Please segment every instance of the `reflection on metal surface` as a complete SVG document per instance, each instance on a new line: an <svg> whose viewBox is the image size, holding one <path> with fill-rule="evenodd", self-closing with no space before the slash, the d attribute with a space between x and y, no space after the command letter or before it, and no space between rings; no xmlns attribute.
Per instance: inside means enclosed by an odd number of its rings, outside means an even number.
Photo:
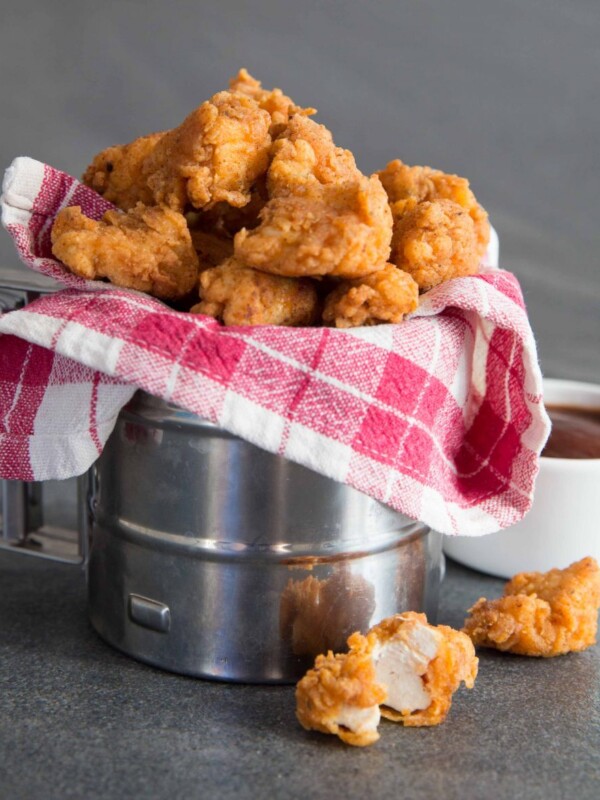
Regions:
<svg viewBox="0 0 600 800"><path fill-rule="evenodd" d="M280 607L280 635L289 645L294 655L313 657L328 650L339 651L345 649L346 640L351 633L358 630L365 633L373 620L376 607L374 585L358 573L353 573L347 562L343 562L328 579L320 580L312 574L302 580L289 580L281 596ZM389 587L390 595L396 587Z"/></svg>

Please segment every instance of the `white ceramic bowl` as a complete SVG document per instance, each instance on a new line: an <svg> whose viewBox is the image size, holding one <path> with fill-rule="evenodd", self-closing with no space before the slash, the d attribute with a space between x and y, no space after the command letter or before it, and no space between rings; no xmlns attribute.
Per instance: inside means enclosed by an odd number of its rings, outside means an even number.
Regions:
<svg viewBox="0 0 600 800"><path fill-rule="evenodd" d="M508 578L521 571L546 571L554 567L562 568L585 556L594 556L600 563L600 459L542 458L536 483L533 506L524 519L509 528L483 537L444 536L444 550L446 554L465 565L499 577ZM544 379L544 399L546 404L600 408L600 385L555 379Z"/></svg>

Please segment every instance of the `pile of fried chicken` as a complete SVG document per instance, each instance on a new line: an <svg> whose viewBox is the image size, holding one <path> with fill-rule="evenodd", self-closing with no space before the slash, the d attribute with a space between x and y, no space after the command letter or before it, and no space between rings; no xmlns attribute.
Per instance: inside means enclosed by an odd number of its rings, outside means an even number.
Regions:
<svg viewBox="0 0 600 800"><path fill-rule="evenodd" d="M243 68L228 87L195 109L176 129L140 137L129 144L110 147L95 156L82 181L117 207L96 221L86 217L78 206L67 207L58 213L52 231L53 254L75 274L146 292L185 310L215 317L227 325L330 325L345 327L399 322L417 308L420 294L450 278L476 273L489 240L488 216L476 200L465 178L392 160L383 171L368 177L359 171L351 152L336 146L329 131L309 118L316 111L299 107L279 89L267 90Z"/></svg>

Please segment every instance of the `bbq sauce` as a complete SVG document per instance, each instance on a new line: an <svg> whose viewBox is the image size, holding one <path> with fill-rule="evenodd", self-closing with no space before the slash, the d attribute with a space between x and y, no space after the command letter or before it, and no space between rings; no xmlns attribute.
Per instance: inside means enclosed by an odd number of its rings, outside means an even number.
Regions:
<svg viewBox="0 0 600 800"><path fill-rule="evenodd" d="M600 459L600 408L586 408L567 406L549 405L546 409L552 422L552 429L548 440L542 452L543 457L586 459Z"/></svg>

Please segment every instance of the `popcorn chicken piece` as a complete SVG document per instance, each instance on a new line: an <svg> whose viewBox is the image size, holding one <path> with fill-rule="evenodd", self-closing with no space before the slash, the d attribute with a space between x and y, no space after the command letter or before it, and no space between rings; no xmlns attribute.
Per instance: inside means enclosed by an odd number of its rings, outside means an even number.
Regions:
<svg viewBox="0 0 600 800"><path fill-rule="evenodd" d="M349 653L334 655L332 651L316 658L314 667L301 679L296 688L297 717L303 728L337 735L345 743L356 746L366 746L380 739L377 729L380 719L379 704L386 700L386 691L376 680L371 652L375 637L367 638L355 632L348 640Z"/></svg>
<svg viewBox="0 0 600 800"><path fill-rule="evenodd" d="M598 609L600 605L600 568L593 558L587 557L562 570L553 569L546 573L519 573L506 584L503 597L489 601L481 597L470 610L463 629L477 646L488 647L525 656L551 657L585 649L593 645L596 637Z"/></svg>
<svg viewBox="0 0 600 800"><path fill-rule="evenodd" d="M378 174L388 195L395 223L403 216L414 209L419 202L447 199L457 203L468 212L474 224L477 244L476 251L479 259L483 256L489 243L490 229L487 213L478 203L466 178L436 170L426 166L408 166L398 159L388 163L387 167Z"/></svg>
<svg viewBox="0 0 600 800"><path fill-rule="evenodd" d="M269 273L291 276L316 276L331 275L349 278L359 277L383 269L389 257L392 221L386 194L377 176L365 177L357 168L351 153L335 146L328 130L305 117L296 115L272 148L272 161L267 174L268 201L259 214L260 224L252 230L243 229L236 234L234 241L235 256L241 263Z"/></svg>
<svg viewBox="0 0 600 800"><path fill-rule="evenodd" d="M445 626L430 626L424 613L406 612L385 619L369 631L366 637L356 632L348 639L349 652L345 654L318 656L314 666L297 685L297 717L305 728L335 734L350 744L366 745L376 741L378 716L375 707L377 701L382 716L410 727L437 725L444 721L451 706L452 696L462 681L469 688L473 687L478 672L478 662L472 642L465 634Z"/></svg>
<svg viewBox="0 0 600 800"><path fill-rule="evenodd" d="M100 194L108 201L125 211L131 209L139 202L147 206L154 205L154 196L142 171L142 166L145 160L153 151L159 141L166 135L163 131L138 138L128 144L109 147L96 155L82 177L83 183Z"/></svg>
<svg viewBox="0 0 600 800"><path fill-rule="evenodd" d="M216 267L205 270L200 274L200 288L201 302L190 309L191 313L201 313L221 319L226 325L275 325L294 326L311 325L318 313L318 296L314 284L308 280L297 280L264 273L240 265L234 257Z"/></svg>
<svg viewBox="0 0 600 800"><path fill-rule="evenodd" d="M285 196L305 193L319 197L322 187L338 184L342 182L352 182L363 175L358 169L353 155L350 151L335 145L331 132L323 125L299 115L291 118L285 129L274 143L272 149L273 160L270 166L267 178L268 188L271 195Z"/></svg>
<svg viewBox="0 0 600 800"><path fill-rule="evenodd" d="M296 114L307 116L316 113L316 109L299 107L277 87L272 90L263 90L261 82L252 77L245 68L241 68L235 77L231 79L229 85L230 91L244 94L255 100L261 109L267 110L271 118L271 133L274 137L288 122L290 117Z"/></svg>
<svg viewBox="0 0 600 800"><path fill-rule="evenodd" d="M140 204L126 213L118 211L107 211L100 222L90 219L83 214L79 206L67 207L57 214L51 233L53 254L74 273L88 279L108 278L114 285L146 292L163 299L173 299L185 296L196 284L198 273L198 261L185 219L182 215L167 208L154 207L148 208Z"/></svg>
<svg viewBox="0 0 600 800"><path fill-rule="evenodd" d="M421 290L425 291L451 278L475 274L480 267L474 223L468 213L458 204L450 200L421 202L395 222L390 260L398 267L411 275Z"/></svg>
<svg viewBox="0 0 600 800"><path fill-rule="evenodd" d="M392 264L387 264L383 269L370 275L350 281L343 281L326 297L322 320L327 324L342 328L376 324L381 322L400 323L406 315L418 307L419 287L411 275L397 268Z"/></svg>
<svg viewBox="0 0 600 800"><path fill-rule="evenodd" d="M269 132L271 119L267 111L261 109L255 100L242 94L223 91L215 95L190 114L181 125L164 135L142 165L142 173L153 195L155 202L182 212L189 202L197 209L210 208L221 201L235 207L244 207L251 199L250 191L253 184L267 169L271 139Z"/></svg>
<svg viewBox="0 0 600 800"><path fill-rule="evenodd" d="M430 726L439 724L445 720L452 703L452 695L463 681L469 690L474 684L478 669L478 663L472 643L465 634L443 625L433 626L428 624L424 613L406 612L385 619L369 631L369 638L374 635L376 639L371 655L374 664L377 681L387 689L387 698L381 709L382 716L408 726Z"/></svg>

